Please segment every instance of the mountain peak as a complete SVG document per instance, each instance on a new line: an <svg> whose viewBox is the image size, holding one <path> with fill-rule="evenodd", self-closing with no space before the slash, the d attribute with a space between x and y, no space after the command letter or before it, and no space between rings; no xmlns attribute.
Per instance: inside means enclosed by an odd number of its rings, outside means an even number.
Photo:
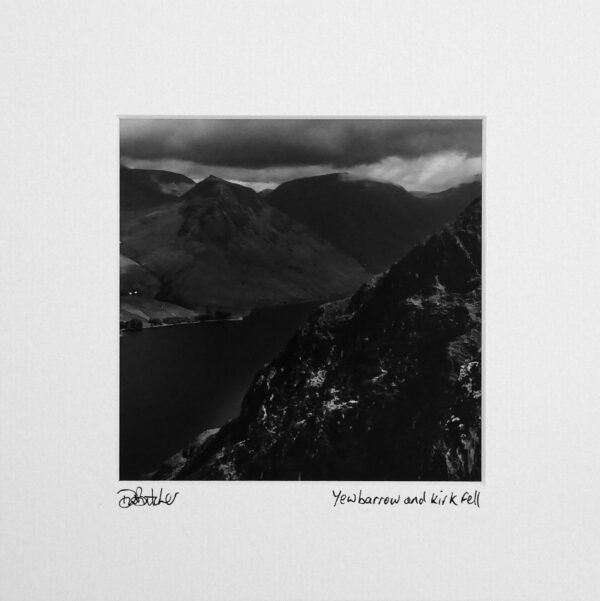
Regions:
<svg viewBox="0 0 600 601"><path fill-rule="evenodd" d="M230 184L230 182L212 174L210 174L210 175L200 182L201 183L214 183L218 182L223 183Z"/></svg>
<svg viewBox="0 0 600 601"><path fill-rule="evenodd" d="M185 196L189 199L198 196L219 196L235 194L246 189L243 187L211 174L191 188Z"/></svg>
<svg viewBox="0 0 600 601"><path fill-rule="evenodd" d="M219 207L219 211L226 207L228 211L259 211L263 202L258 195L253 189L221 178L211 174L188 191L182 198L188 207L201 205L206 208L210 206Z"/></svg>

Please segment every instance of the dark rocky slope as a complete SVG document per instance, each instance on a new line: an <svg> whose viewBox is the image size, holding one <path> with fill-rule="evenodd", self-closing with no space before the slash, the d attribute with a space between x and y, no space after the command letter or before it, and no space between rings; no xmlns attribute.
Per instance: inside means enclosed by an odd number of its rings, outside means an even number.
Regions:
<svg viewBox="0 0 600 601"><path fill-rule="evenodd" d="M243 402L241 415L212 435L194 444L173 458L153 476L158 479L322 479L351 480L479 480L481 475L481 200L472 203L457 220L408 253L386 273L360 288L352 298L323 305L289 344L285 351L258 373Z"/></svg>

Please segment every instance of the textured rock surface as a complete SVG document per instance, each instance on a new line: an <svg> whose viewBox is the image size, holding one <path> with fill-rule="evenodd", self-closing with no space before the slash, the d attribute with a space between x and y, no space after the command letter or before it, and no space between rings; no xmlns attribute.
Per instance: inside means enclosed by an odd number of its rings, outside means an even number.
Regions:
<svg viewBox="0 0 600 601"><path fill-rule="evenodd" d="M454 222L418 246L385 273L360 288L352 298L323 305L295 337L281 355L259 372L244 400L241 415L206 440L184 451L175 471L164 465L155 478L216 479L466 480L481 479L481 201L476 201Z"/></svg>

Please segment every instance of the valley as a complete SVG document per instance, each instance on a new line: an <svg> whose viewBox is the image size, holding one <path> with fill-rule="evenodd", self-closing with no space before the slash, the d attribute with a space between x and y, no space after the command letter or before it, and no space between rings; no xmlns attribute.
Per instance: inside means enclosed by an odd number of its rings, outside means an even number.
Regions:
<svg viewBox="0 0 600 601"><path fill-rule="evenodd" d="M122 169L122 192L127 199L121 217L121 322L140 319L144 328L179 319L181 323L199 321L215 314L240 315L254 308L343 298L376 274L386 270L391 263L456 215L481 192L481 184L477 182L435 194L416 196L393 184L355 179L338 173L288 182L265 194L259 194L250 188L211 176L196 184L179 174ZM149 199L146 205L141 200L146 193Z"/></svg>
<svg viewBox="0 0 600 601"><path fill-rule="evenodd" d="M213 175L196 180L170 170L121 167L120 276L120 479L189 480L479 480L481 475L481 179L477 174L455 186L437 191L410 191L397 183L336 171L256 187Z"/></svg>

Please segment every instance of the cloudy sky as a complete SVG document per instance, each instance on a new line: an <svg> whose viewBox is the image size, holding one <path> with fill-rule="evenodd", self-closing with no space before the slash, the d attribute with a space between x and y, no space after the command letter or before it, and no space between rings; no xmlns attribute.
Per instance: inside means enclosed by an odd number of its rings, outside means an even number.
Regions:
<svg viewBox="0 0 600 601"><path fill-rule="evenodd" d="M341 171L360 177L393 182L409 190L438 191L470 180L481 173L482 135L481 119L175 119L127 119L120 121L121 162L128 167L163 169L182 173L197 181L211 174L230 180L244 183L260 190L296 178Z"/></svg>

